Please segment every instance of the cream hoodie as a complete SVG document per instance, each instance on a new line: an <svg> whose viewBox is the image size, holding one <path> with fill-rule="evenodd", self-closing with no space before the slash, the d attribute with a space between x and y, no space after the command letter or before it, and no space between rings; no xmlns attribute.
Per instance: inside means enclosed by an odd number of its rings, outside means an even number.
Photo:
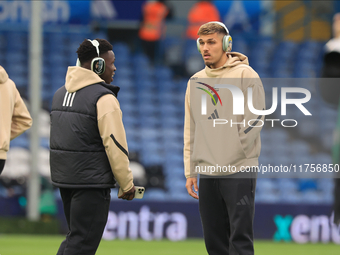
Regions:
<svg viewBox="0 0 340 255"><path fill-rule="evenodd" d="M0 65L0 159L7 159L7 152L9 149L10 141L18 136L31 127L32 123L31 117L13 81L9 78L7 73L4 68Z"/></svg>
<svg viewBox="0 0 340 255"><path fill-rule="evenodd" d="M184 164L186 177L196 177L198 173L206 175L229 175L248 167L257 166L261 148L260 135L261 125L264 120L264 116L253 115L248 108L247 101L247 88L252 86L253 100L253 105L255 109L261 110L265 109L265 96L263 86L257 73L248 65L248 58L244 55L236 52L228 53L228 59L223 66L215 69L211 69L207 66L202 70L192 76L188 83L185 100L184 150ZM201 115L201 99L202 91L195 88L199 85L197 81L204 81L212 86L218 83L219 78L225 78L220 81L224 82L228 79L236 86L242 90L244 97L244 115L233 115L233 100L232 95L228 89L219 89L218 93L223 103L223 107L219 102L216 106L208 106L207 115ZM213 118L208 119L209 115L216 109L219 115L214 118L228 120L227 124L213 126ZM193 103L190 99L194 99ZM252 127L248 126L248 122Z"/></svg>
<svg viewBox="0 0 340 255"><path fill-rule="evenodd" d="M118 195L119 196L124 192L129 191L133 186L133 178L131 170L129 167L129 159L117 146L110 137L112 133L120 145L128 151L125 131L122 120L122 114L119 103L116 97L111 94L108 94L101 97L97 102L97 116L99 133L100 133L112 171L120 187ZM68 92L72 93L87 86L97 83L104 82L99 76L92 71L81 67L72 66L67 69L65 88Z"/></svg>

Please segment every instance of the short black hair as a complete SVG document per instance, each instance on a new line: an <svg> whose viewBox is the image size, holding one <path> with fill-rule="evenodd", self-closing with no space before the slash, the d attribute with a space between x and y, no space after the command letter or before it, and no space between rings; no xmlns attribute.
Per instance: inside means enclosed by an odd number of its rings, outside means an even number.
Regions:
<svg viewBox="0 0 340 255"><path fill-rule="evenodd" d="M88 39L85 39L80 45L78 49L77 50L78 57L80 62L83 63L90 61L94 58L99 56L98 55L96 49ZM100 55L101 55L113 49L112 45L106 40L104 39L98 39L98 38L94 40L97 40L99 43L99 51Z"/></svg>

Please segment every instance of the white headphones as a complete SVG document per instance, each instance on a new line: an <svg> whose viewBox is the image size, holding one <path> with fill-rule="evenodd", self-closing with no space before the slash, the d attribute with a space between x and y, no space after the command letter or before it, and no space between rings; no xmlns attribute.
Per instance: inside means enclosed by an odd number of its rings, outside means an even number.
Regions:
<svg viewBox="0 0 340 255"><path fill-rule="evenodd" d="M217 24L223 27L228 34L229 35L225 35L222 40L222 48L224 52L230 52L232 49L232 38L229 34L229 31L225 25L221 22L216 21L212 21L205 24L213 23ZM201 53L200 48L199 37L197 40L197 48L199 52L200 53Z"/></svg>
<svg viewBox="0 0 340 255"><path fill-rule="evenodd" d="M93 58L93 60L91 62L91 70L95 72L96 74L100 75L104 73L105 71L105 61L103 58L99 57L100 53L99 52L99 42L96 40L91 41L93 40L88 39L96 49L98 56L98 57ZM81 64L79 58L78 57L76 64L76 66L79 66L80 68Z"/></svg>

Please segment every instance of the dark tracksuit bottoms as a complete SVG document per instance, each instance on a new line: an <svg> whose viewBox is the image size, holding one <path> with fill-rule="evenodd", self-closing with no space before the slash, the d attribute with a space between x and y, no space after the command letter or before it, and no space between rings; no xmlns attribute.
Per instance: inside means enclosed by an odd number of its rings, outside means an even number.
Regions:
<svg viewBox="0 0 340 255"><path fill-rule="evenodd" d="M107 220L111 196L110 195L110 188L86 188L82 189L60 188L60 192L62 199L64 208L64 212L67 222L69 230L65 240L60 245L57 255L93 255L95 254L101 240L102 236Z"/></svg>
<svg viewBox="0 0 340 255"><path fill-rule="evenodd" d="M0 159L0 174L1 174L4 168L5 164L5 160Z"/></svg>
<svg viewBox="0 0 340 255"><path fill-rule="evenodd" d="M199 207L203 229L206 248L209 255L254 255L253 240L253 230L254 206L256 183L256 173L237 173L232 175L232 178L209 178L201 175L199 185Z"/></svg>

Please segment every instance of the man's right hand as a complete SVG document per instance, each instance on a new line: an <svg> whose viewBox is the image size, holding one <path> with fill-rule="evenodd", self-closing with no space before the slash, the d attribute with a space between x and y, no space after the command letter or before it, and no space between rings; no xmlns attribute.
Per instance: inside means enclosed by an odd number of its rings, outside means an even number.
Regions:
<svg viewBox="0 0 340 255"><path fill-rule="evenodd" d="M124 200L133 200L133 199L135 195L135 186L133 186L130 190L125 192L117 198L120 198Z"/></svg>
<svg viewBox="0 0 340 255"><path fill-rule="evenodd" d="M186 185L187 190L189 195L196 199L198 199L199 198L197 194L198 191L197 178L195 177L191 178L187 178ZM193 190L193 187L191 186L194 186L195 193Z"/></svg>

